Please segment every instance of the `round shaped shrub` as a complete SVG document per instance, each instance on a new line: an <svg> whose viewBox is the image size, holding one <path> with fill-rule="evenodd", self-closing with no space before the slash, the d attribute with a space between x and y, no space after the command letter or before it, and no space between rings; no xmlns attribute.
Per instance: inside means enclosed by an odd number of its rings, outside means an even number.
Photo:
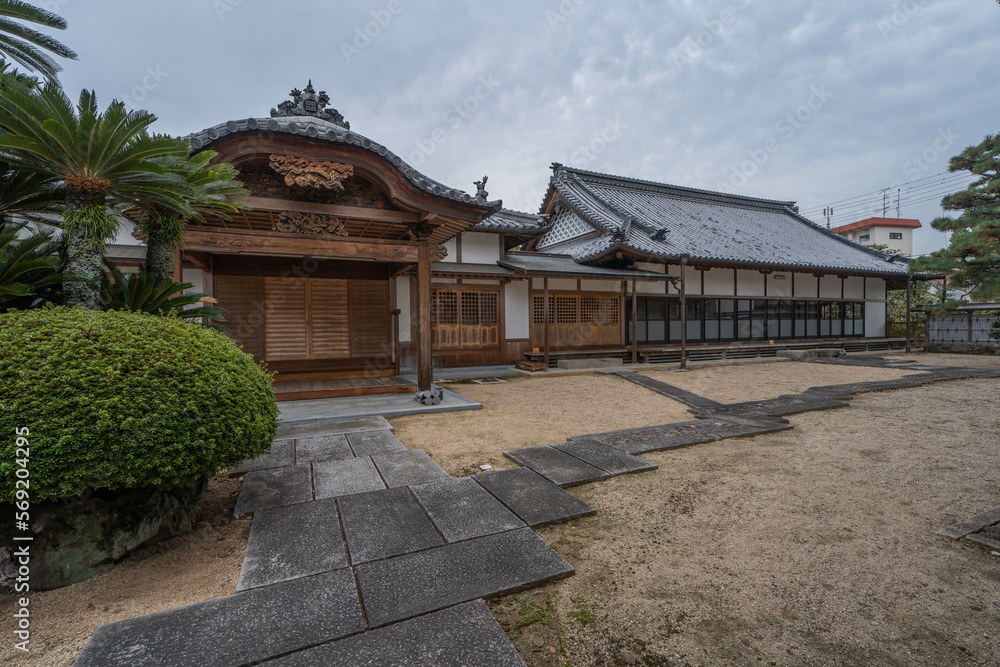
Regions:
<svg viewBox="0 0 1000 667"><path fill-rule="evenodd" d="M269 375L224 334L174 318L131 312L98 312L81 309L55 308L0 314L0 472L3 476L0 503L15 500L15 470L25 457L17 448L16 429L29 428L27 464L32 502L82 494L92 489L178 488L268 450L277 428L277 411Z"/></svg>

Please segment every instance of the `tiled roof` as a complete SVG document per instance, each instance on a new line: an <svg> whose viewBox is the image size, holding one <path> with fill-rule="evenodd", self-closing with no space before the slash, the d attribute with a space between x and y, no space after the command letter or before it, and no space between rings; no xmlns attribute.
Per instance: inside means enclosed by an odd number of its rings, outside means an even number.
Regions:
<svg viewBox="0 0 1000 667"><path fill-rule="evenodd" d="M447 262L431 263L431 272L435 275L456 275L463 276L468 275L498 277L508 277L513 275L513 271L500 266L496 263L490 264Z"/></svg>
<svg viewBox="0 0 1000 667"><path fill-rule="evenodd" d="M897 227L915 229L923 227L921 223L918 219L901 219L876 217L834 228L830 231L841 234L871 227Z"/></svg>
<svg viewBox="0 0 1000 667"><path fill-rule="evenodd" d="M497 263L501 266L528 275L570 276L574 277L598 279L675 280L675 276L637 269L602 267L584 265L577 262L570 255L533 252L508 252L504 258Z"/></svg>
<svg viewBox="0 0 1000 667"><path fill-rule="evenodd" d="M473 227L469 231L508 233L529 236L534 236L543 234L551 228L547 216L531 214L507 209L503 209Z"/></svg>
<svg viewBox="0 0 1000 667"><path fill-rule="evenodd" d="M309 139L359 147L389 162L417 188L441 198L499 212L502 207L502 200L487 201L457 189L451 188L420 173L386 147L342 126L317 117L303 117L253 118L242 120L232 120L187 136L194 151L207 149L223 137L236 134L273 132L296 135Z"/></svg>
<svg viewBox="0 0 1000 667"><path fill-rule="evenodd" d="M756 267L797 268L874 275L906 275L906 264L893 262L888 254L862 246L837 235L799 215L794 203L724 194L596 173L555 165L546 202L557 201L572 209L574 216L555 216L553 230L545 238L556 236L561 225L577 225L584 221L602 233L558 244L558 251L571 254L577 262L598 262L619 251L631 252L641 256L671 260L687 254L692 261L708 264Z"/></svg>

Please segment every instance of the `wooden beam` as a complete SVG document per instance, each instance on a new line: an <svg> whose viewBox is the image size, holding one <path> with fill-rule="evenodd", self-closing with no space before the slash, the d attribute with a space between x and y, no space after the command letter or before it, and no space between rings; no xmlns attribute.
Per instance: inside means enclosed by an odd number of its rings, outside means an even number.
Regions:
<svg viewBox="0 0 1000 667"><path fill-rule="evenodd" d="M632 307L631 311L632 329L632 344L631 348L632 352L632 363L635 364L638 362L638 357L637 342L638 338L637 333L637 280L632 280Z"/></svg>
<svg viewBox="0 0 1000 667"><path fill-rule="evenodd" d="M911 345L910 341L911 333L911 298L912 278L911 274L907 274L906 285L906 329L905 334L906 338L905 351L908 355L911 351Z"/></svg>
<svg viewBox="0 0 1000 667"><path fill-rule="evenodd" d="M686 301L686 269L688 257L683 255L680 260L680 295L679 295L681 315L681 352L680 369L684 371L687 367L688 358L687 343L687 324ZM766 275L765 277L765 286L766 284Z"/></svg>
<svg viewBox="0 0 1000 667"><path fill-rule="evenodd" d="M543 295L544 300L543 315L544 319L543 326L543 338L545 371L547 372L549 367L550 348L549 341L549 280L546 276L543 280Z"/></svg>
<svg viewBox="0 0 1000 667"><path fill-rule="evenodd" d="M345 237L325 238L273 232L264 233L189 227L186 231L185 251L198 251L222 254L238 254L242 253L259 254L371 259L377 261L415 263L418 259L418 245L406 242L397 242L368 239L351 240Z"/></svg>
<svg viewBox="0 0 1000 667"><path fill-rule="evenodd" d="M372 208L352 207L256 196L232 195L231 199L251 207L251 209L270 211L293 211L333 215L338 217L380 221L382 222L417 223L422 220L422 215L416 212L402 211L392 211Z"/></svg>
<svg viewBox="0 0 1000 667"><path fill-rule="evenodd" d="M432 364L433 360L431 322L431 277L429 251L427 244L423 244L419 247L417 278L417 300L418 344L417 360L418 370L418 391L426 391L431 389L432 383Z"/></svg>

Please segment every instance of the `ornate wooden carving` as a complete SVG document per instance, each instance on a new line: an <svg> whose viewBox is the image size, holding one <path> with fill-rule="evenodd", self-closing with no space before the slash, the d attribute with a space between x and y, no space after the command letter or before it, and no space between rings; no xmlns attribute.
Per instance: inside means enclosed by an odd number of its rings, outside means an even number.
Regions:
<svg viewBox="0 0 1000 667"><path fill-rule="evenodd" d="M274 224L273 230L279 232L342 236L348 236L343 221L335 216L315 213L307 213L291 211L287 211L279 213L279 221Z"/></svg>
<svg viewBox="0 0 1000 667"><path fill-rule="evenodd" d="M310 160L287 155L272 154L269 161L270 167L276 172L284 177L284 181L287 186L308 190L329 190L342 192L346 189L342 182L353 175L353 166L340 163Z"/></svg>
<svg viewBox="0 0 1000 667"><path fill-rule="evenodd" d="M359 244L357 247L358 254L380 260L389 261L400 261L408 258L410 254L406 249L393 246Z"/></svg>
<svg viewBox="0 0 1000 667"><path fill-rule="evenodd" d="M239 179L243 182L245 188L255 196L286 199L336 205L385 210L398 210L385 195L377 191L373 185L365 179L358 176L353 176L341 182L343 190L326 190L306 189L287 185L284 179L278 177L269 165L260 164L240 165Z"/></svg>
<svg viewBox="0 0 1000 667"><path fill-rule="evenodd" d="M443 245L436 245L429 248L429 258L432 263L442 262L448 255L447 248Z"/></svg>
<svg viewBox="0 0 1000 667"><path fill-rule="evenodd" d="M236 249L247 248L264 248L267 240L248 236L242 236L223 234L205 234L198 239L200 246L211 248L232 248Z"/></svg>

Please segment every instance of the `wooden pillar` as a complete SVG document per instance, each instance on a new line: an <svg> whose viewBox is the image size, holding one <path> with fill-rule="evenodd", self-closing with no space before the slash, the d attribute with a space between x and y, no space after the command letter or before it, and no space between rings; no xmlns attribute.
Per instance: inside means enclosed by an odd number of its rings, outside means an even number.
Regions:
<svg viewBox="0 0 1000 667"><path fill-rule="evenodd" d="M905 351L908 355L911 351L911 298L912 276L908 274L906 284L906 324L905 335L906 339L905 346Z"/></svg>
<svg viewBox="0 0 1000 667"><path fill-rule="evenodd" d="M548 278L543 278L543 297L544 301L543 312L543 316L544 322L543 327L543 341L544 361L545 371L547 372L549 367L550 353L550 338L549 333L550 311Z"/></svg>
<svg viewBox="0 0 1000 667"><path fill-rule="evenodd" d="M681 355L680 368L684 371L687 367L688 358L687 343L687 325L686 302L686 269L688 256L681 256L680 263L680 287L679 291L680 295L681 327Z"/></svg>
<svg viewBox="0 0 1000 667"><path fill-rule="evenodd" d="M431 278L429 248L428 244L421 244L418 251L417 284L417 306L418 340L417 360L418 372L418 391L426 391L431 389L432 383L432 352L431 319Z"/></svg>
<svg viewBox="0 0 1000 667"><path fill-rule="evenodd" d="M174 282L183 282L183 275L182 258L181 251L179 248L175 251L174 266Z"/></svg>
<svg viewBox="0 0 1000 667"><path fill-rule="evenodd" d="M632 306L631 310L632 332L632 363L635 364L638 362L638 357L637 342L638 338L637 333L637 280L632 280Z"/></svg>

